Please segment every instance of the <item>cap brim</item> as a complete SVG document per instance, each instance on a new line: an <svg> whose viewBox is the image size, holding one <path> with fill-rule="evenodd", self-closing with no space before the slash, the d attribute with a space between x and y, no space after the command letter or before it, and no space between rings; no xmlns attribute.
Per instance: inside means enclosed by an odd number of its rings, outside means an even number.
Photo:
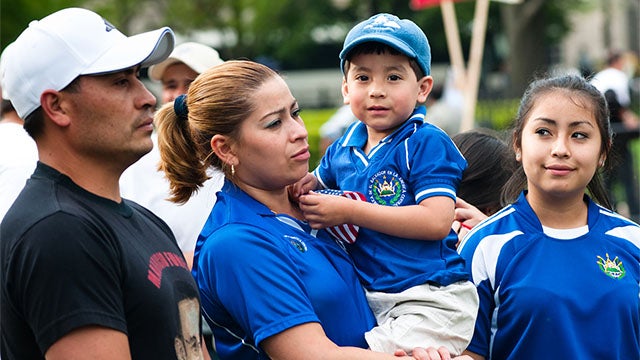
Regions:
<svg viewBox="0 0 640 360"><path fill-rule="evenodd" d="M174 64L179 63L184 61L173 57L169 57L163 61L154 65L150 67L148 72L149 78L155 81L162 81L162 76L167 67Z"/></svg>
<svg viewBox="0 0 640 360"><path fill-rule="evenodd" d="M352 41L348 46L343 49L339 55L340 59L344 60L350 51L356 46L363 43L368 42L376 42L383 43L392 47L411 58L417 58L417 54L413 51L411 47L399 40L395 37L390 36L380 33L371 34L362 36Z"/></svg>
<svg viewBox="0 0 640 360"><path fill-rule="evenodd" d="M375 33L362 36L350 42L347 46L343 48L339 55L340 61L340 68L344 76L344 66L346 58L351 50L358 45L368 42L377 42L382 43L388 45L406 55L411 58L417 58L417 54L407 45L396 38L379 33Z"/></svg>
<svg viewBox="0 0 640 360"><path fill-rule="evenodd" d="M172 30L167 27L127 37L113 46L88 68L83 71L81 75L88 75L113 72L139 65L144 68L162 61L170 55L174 47L174 36Z"/></svg>

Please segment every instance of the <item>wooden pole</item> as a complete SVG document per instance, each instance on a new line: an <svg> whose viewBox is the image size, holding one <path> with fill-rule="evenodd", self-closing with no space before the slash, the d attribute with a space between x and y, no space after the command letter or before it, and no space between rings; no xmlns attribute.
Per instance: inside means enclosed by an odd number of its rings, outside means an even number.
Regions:
<svg viewBox="0 0 640 360"><path fill-rule="evenodd" d="M440 3L447 42L447 43L456 87L462 90L465 82L466 72L458 28L453 1L451 0L444 0Z"/></svg>
<svg viewBox="0 0 640 360"><path fill-rule="evenodd" d="M465 78L466 85L464 95L464 100L463 117L461 122L460 131L466 131L474 128L475 116L475 110L476 106L484 46L489 6L489 0L476 0L473 28L468 68Z"/></svg>

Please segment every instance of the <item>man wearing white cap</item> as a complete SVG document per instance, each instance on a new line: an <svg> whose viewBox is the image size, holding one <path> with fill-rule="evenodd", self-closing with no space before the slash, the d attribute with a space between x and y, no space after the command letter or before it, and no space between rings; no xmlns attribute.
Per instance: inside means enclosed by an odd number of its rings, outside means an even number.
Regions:
<svg viewBox="0 0 640 360"><path fill-rule="evenodd" d="M125 169L151 150L152 118L156 100L138 78L139 69L162 61L173 51L174 34L168 27L129 37L124 35L96 13L84 9L70 8L59 11L31 24L2 54L2 84L38 149L39 161L33 174L0 225L0 321L1 355L3 359L203 359L208 356L202 351L199 306L183 306L189 303L199 303L197 288L170 230L162 220L140 205L121 198L118 179Z"/></svg>
<svg viewBox="0 0 640 360"><path fill-rule="evenodd" d="M125 171L120 181L123 196L137 202L151 210L168 224L174 234L181 249L190 267L197 238L216 200L216 193L223 186L223 174L219 171L213 170L209 173L210 179L205 182L196 195L191 198L184 204L178 205L168 200L170 193L169 183L162 172L158 170L160 155L157 143L157 134L153 133L152 137L154 144L153 150ZM162 83L161 103L171 102L178 96L186 93L190 84L200 73L213 66L220 65L223 61L216 50L206 45L193 42L186 42L176 46L167 59L150 67L148 73L151 79Z"/></svg>

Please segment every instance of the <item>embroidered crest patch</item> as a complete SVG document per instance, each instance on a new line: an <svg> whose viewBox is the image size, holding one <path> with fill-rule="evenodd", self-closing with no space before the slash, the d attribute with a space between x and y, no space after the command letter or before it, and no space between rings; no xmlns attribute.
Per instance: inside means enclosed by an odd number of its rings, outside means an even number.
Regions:
<svg viewBox="0 0 640 360"><path fill-rule="evenodd" d="M387 205L391 206L400 205L403 201L406 194L406 186L404 180L395 171L389 170L382 170L369 179L368 197L380 205Z"/></svg>
<svg viewBox="0 0 640 360"><path fill-rule="evenodd" d="M288 239L289 243L293 246L299 251L303 253L307 251L307 247L303 240L299 238L294 236L284 235L285 238Z"/></svg>
<svg viewBox="0 0 640 360"><path fill-rule="evenodd" d="M606 255L606 260L601 257L602 256L597 256L598 260L597 263L601 271L605 274L611 278L618 280L624 278L626 274L626 271L623 264L621 260L619 260L617 256L612 260L610 258L608 252Z"/></svg>

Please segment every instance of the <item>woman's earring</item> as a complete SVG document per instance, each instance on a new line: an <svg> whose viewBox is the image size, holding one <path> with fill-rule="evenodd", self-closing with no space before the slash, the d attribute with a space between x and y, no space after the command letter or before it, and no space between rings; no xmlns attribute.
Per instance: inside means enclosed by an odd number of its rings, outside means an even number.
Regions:
<svg viewBox="0 0 640 360"><path fill-rule="evenodd" d="M235 174L235 169L233 163L231 166L231 176L233 177Z"/></svg>
<svg viewBox="0 0 640 360"><path fill-rule="evenodd" d="M521 157L521 153L519 152L518 151L515 155L515 157L517 161L520 161Z"/></svg>

